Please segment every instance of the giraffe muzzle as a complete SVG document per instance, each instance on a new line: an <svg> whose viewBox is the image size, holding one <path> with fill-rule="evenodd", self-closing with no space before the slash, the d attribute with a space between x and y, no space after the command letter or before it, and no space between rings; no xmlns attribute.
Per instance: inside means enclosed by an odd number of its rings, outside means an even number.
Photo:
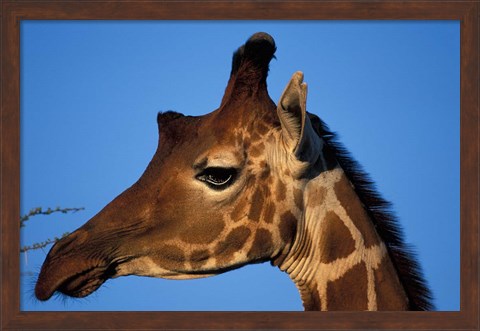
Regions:
<svg viewBox="0 0 480 331"><path fill-rule="evenodd" d="M50 263L45 263L41 271L35 287L35 296L42 301L47 300L56 292L58 292L71 297L80 298L87 296L96 290L107 280L115 275L116 264L98 263L86 260L74 265L72 259L57 259Z"/></svg>
<svg viewBox="0 0 480 331"><path fill-rule="evenodd" d="M103 278L98 276L102 274L101 269L91 268L91 269L79 271L65 270L61 273L49 273L42 271L35 287L35 295L39 300L44 301L49 299L56 292L62 293L72 297L84 297L96 290L105 281Z"/></svg>
<svg viewBox="0 0 480 331"><path fill-rule="evenodd" d="M87 237L84 231L78 230L55 244L49 252L40 272L35 288L35 296L42 301L47 300L56 292L62 293L71 297L79 298L87 296L96 290L108 279L114 276L116 268L119 265L111 259L102 258L101 248L97 245L85 245L84 242Z"/></svg>

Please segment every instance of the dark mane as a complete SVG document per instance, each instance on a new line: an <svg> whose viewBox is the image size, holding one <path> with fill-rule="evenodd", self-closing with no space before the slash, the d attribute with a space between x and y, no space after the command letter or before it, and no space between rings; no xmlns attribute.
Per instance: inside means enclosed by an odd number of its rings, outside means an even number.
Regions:
<svg viewBox="0 0 480 331"><path fill-rule="evenodd" d="M332 132L324 122L315 116L311 116L312 123L318 134L323 139L330 150L333 151L338 162L353 185L357 194L364 205L367 206L367 211L371 218L379 235L383 240L405 290L409 300L409 309L418 311L429 310L434 310L435 308L432 302L432 294L425 280L419 264L416 257L413 247L405 243L402 229L396 217L391 209L391 203L383 199L377 191L373 182L369 176L338 140L336 134Z"/></svg>

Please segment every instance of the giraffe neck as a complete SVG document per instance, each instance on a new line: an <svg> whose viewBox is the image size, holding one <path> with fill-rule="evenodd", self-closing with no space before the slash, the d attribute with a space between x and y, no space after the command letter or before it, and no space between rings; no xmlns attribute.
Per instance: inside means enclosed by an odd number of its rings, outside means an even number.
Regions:
<svg viewBox="0 0 480 331"><path fill-rule="evenodd" d="M287 257L280 266L281 270L286 271L298 287L306 310L406 310L408 306L407 297L395 270L384 243L378 235L373 223L343 170L337 165L329 170L322 171L306 184L303 197L304 203L303 216L299 224L295 241Z"/></svg>

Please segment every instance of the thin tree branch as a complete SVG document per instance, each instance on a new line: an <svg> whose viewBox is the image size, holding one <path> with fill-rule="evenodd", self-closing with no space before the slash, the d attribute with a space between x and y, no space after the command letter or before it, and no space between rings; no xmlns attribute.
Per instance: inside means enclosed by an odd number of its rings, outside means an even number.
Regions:
<svg viewBox="0 0 480 331"><path fill-rule="evenodd" d="M31 217L38 215L49 215L56 212L60 212L66 214L64 213L73 212L73 213L86 209L82 207L78 208L64 208L56 207L55 209L51 209L50 206L47 210L43 210L42 207L36 207L38 208L31 209L27 215L21 216L20 221L20 227L24 227L25 226L25 222Z"/></svg>
<svg viewBox="0 0 480 331"><path fill-rule="evenodd" d="M30 250L40 249L45 247L48 246L48 245L56 242L70 234L70 232L66 232L60 237L54 237L54 239L52 239L48 238L48 239L44 241L39 243L35 243L29 246L25 246L21 248L20 249L20 253L24 253Z"/></svg>
<svg viewBox="0 0 480 331"><path fill-rule="evenodd" d="M57 207L53 209L49 207L47 210L43 210L42 207L36 207L38 208L31 209L29 213L25 215L20 218L20 227L24 227L27 220L34 216L41 215L49 215L57 212L64 213L72 212L74 213L86 209L82 207L78 208L63 208ZM49 238L42 242L31 244L33 245L25 246L20 248L20 253L24 253L30 250L42 249L47 246L58 241L71 233L67 232L60 237L54 237L54 239Z"/></svg>

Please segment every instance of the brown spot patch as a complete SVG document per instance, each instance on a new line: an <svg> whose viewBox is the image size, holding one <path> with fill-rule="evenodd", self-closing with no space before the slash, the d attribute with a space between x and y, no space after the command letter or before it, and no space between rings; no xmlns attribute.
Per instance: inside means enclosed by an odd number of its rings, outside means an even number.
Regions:
<svg viewBox="0 0 480 331"><path fill-rule="evenodd" d="M375 288L377 295L377 309L380 310L399 311L407 309L407 302L405 293L400 283L393 267L388 257L384 257L378 268L374 270Z"/></svg>
<svg viewBox="0 0 480 331"><path fill-rule="evenodd" d="M243 197L242 196L234 207L232 212L230 216L233 221L237 222L243 219L247 214L246 208L248 203L247 197Z"/></svg>
<svg viewBox="0 0 480 331"><path fill-rule="evenodd" d="M336 259L346 257L352 253L355 249L355 242L349 230L336 213L329 211L326 215L323 226L322 226L320 242L321 262L328 263L335 261Z"/></svg>
<svg viewBox="0 0 480 331"><path fill-rule="evenodd" d="M227 134L222 137L223 139L222 138L224 144L234 146L236 145L236 136L231 134Z"/></svg>
<svg viewBox="0 0 480 331"><path fill-rule="evenodd" d="M237 203L234 207L232 212L230 216L234 222L237 222L244 219L248 214L247 207L250 203L248 194L256 183L256 178L253 174L248 174L245 183L245 187L244 191L248 193L244 194L237 199Z"/></svg>
<svg viewBox="0 0 480 331"><path fill-rule="evenodd" d="M225 222L222 220L212 220L203 222L199 220L191 223L180 233L179 238L183 241L188 243L199 244L207 244L217 240L218 235L222 232L225 226Z"/></svg>
<svg viewBox="0 0 480 331"><path fill-rule="evenodd" d="M273 218L275 214L275 210L276 210L275 206L272 202L268 202L265 207L263 216L263 220L267 223L271 223L273 222Z"/></svg>
<svg viewBox="0 0 480 331"><path fill-rule="evenodd" d="M261 140L263 138L255 131L252 133L251 140L254 142Z"/></svg>
<svg viewBox="0 0 480 331"><path fill-rule="evenodd" d="M159 248L159 253L155 255L152 259L156 263L163 268L171 270L177 270L183 267L186 259L183 250L176 246L172 245L165 245Z"/></svg>
<svg viewBox="0 0 480 331"><path fill-rule="evenodd" d="M250 138L246 137L243 139L243 143L244 149L248 149L250 146L251 142Z"/></svg>
<svg viewBox="0 0 480 331"><path fill-rule="evenodd" d="M280 180L277 180L276 185L275 193L277 201L279 201L279 202L284 200L286 196L286 187L284 183Z"/></svg>
<svg viewBox="0 0 480 331"><path fill-rule="evenodd" d="M249 116L248 112L244 111L242 113L243 116L242 116L245 123L245 124L241 125L245 127L246 125L246 130L248 133L252 133L254 131L254 127L256 123L256 121L252 121L250 117Z"/></svg>
<svg viewBox="0 0 480 331"><path fill-rule="evenodd" d="M275 138L273 134L271 135L269 135L267 139L266 138L267 143L271 145L275 144Z"/></svg>
<svg viewBox="0 0 480 331"><path fill-rule="evenodd" d="M261 135L263 136L265 134L269 131L268 125L267 127L264 123L261 122L258 122L256 128L257 132Z"/></svg>
<svg viewBox="0 0 480 331"><path fill-rule="evenodd" d="M239 130L235 135L236 140L236 144L237 146L241 146L242 144L243 139L243 135Z"/></svg>
<svg viewBox="0 0 480 331"><path fill-rule="evenodd" d="M269 165L264 161L263 160L260 164L261 171L259 176L260 180L265 181L270 175L271 171Z"/></svg>
<svg viewBox="0 0 480 331"><path fill-rule="evenodd" d="M249 155L254 158L259 156L263 154L264 152L265 147L263 143L259 143L261 144L252 145L252 146L249 151Z"/></svg>
<svg viewBox="0 0 480 331"><path fill-rule="evenodd" d="M294 191L294 200L295 204L299 210L303 210L303 191L295 188Z"/></svg>
<svg viewBox="0 0 480 331"><path fill-rule="evenodd" d="M251 205L249 213L248 218L255 222L259 222L263 207L264 203L264 194L263 189L260 188L262 187L257 187L252 197Z"/></svg>
<svg viewBox="0 0 480 331"><path fill-rule="evenodd" d="M338 310L361 311L368 309L368 301L367 290L368 288L366 267L364 262L361 262L353 267L342 276L342 277L335 281L327 283L327 308L329 311Z"/></svg>
<svg viewBox="0 0 480 331"><path fill-rule="evenodd" d="M208 260L210 256L210 254L208 250L196 250L191 253L190 257L190 261L193 269L198 269L205 264Z"/></svg>
<svg viewBox="0 0 480 331"><path fill-rule="evenodd" d="M374 226L367 213L347 178L344 175L335 185L335 191L338 199L364 238L365 247L368 248L376 245L380 242L377 234L374 228Z"/></svg>
<svg viewBox="0 0 480 331"><path fill-rule="evenodd" d="M219 242L215 248L214 254L217 259L217 264L221 266L222 265L227 265L234 253L240 251L246 242L251 233L251 232L246 226L241 226L234 229L226 236L225 240Z"/></svg>
<svg viewBox="0 0 480 331"><path fill-rule="evenodd" d="M304 309L306 311L320 311L321 309L321 300L320 295L316 287L314 285L312 289L309 287L305 286L306 289L301 293Z"/></svg>
<svg viewBox="0 0 480 331"><path fill-rule="evenodd" d="M273 244L272 237L271 233L265 229L257 229L254 240L252 246L250 250L247 254L248 258L256 260L257 259L262 259L266 258L270 256Z"/></svg>
<svg viewBox="0 0 480 331"><path fill-rule="evenodd" d="M289 211L288 211L281 215L279 228L280 232L280 235L283 242L288 243L292 241L296 233L296 226L298 221L296 217Z"/></svg>
<svg viewBox="0 0 480 331"><path fill-rule="evenodd" d="M320 206L324 201L327 193L327 189L323 187L316 186L312 188L309 188L307 202L308 200L308 205L304 206L307 208L312 208Z"/></svg>

